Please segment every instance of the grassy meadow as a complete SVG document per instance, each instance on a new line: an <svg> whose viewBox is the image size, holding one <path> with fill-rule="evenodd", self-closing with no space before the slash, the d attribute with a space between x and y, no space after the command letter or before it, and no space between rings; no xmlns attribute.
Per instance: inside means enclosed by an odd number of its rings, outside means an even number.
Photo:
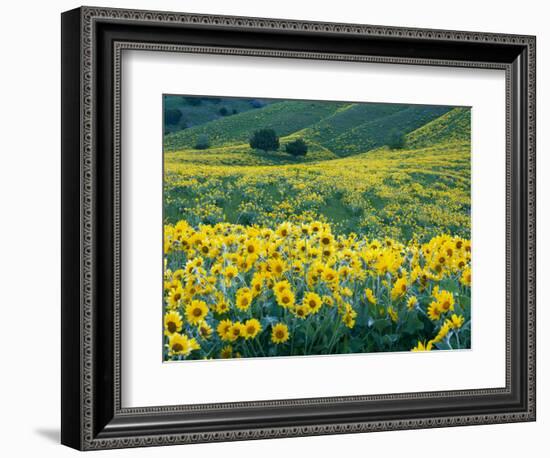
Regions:
<svg viewBox="0 0 550 458"><path fill-rule="evenodd" d="M459 349L470 348L470 108L415 105L173 96L165 96L164 177L164 360L307 355L389 351ZM276 147L252 148L251 136L261 130L277 134ZM308 148L306 153L288 154L298 140Z"/></svg>

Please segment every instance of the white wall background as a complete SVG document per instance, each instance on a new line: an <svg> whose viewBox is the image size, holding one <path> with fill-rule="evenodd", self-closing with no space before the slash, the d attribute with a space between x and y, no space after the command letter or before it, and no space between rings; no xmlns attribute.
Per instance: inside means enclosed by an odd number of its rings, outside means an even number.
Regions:
<svg viewBox="0 0 550 458"><path fill-rule="evenodd" d="M0 450L4 456L27 456L34 453L44 456L64 457L77 453L59 445L60 253L60 12L80 5L78 1L60 0L53 2L27 1L3 4L0 37L2 64L0 71L0 370ZM527 34L538 35L538 209L538 276L539 280L538 317L538 419L537 423L484 426L233 443L104 452L108 456L174 456L200 454L204 457L283 457L305 454L326 457L349 452L366 455L421 457L441 454L449 458L475 456L487 450L499 457L543 456L542 448L548 446L544 436L550 429L550 398L544 388L550 383L550 334L544 327L550 318L544 281L550 274L548 265L550 221L547 210L550 182L545 176L550 172L549 137L545 128L550 121L550 97L546 80L550 80L549 55L550 36L544 2L533 0L513 1L505 0L484 2L468 0L450 3L429 0L373 2L312 0L283 0L264 2L249 0L128 0L98 1L94 5L118 7L345 22Z"/></svg>

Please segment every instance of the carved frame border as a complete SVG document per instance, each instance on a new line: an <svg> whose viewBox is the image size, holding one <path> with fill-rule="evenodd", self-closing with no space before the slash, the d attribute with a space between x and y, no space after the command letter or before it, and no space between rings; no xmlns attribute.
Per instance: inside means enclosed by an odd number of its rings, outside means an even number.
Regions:
<svg viewBox="0 0 550 458"><path fill-rule="evenodd" d="M144 11L88 7L82 7L81 12L81 61L80 65L81 121L81 178L81 289L80 313L81 319L80 353L81 359L81 392L80 449L98 449L205 442L361 432L510 422L535 420L535 142L535 71L535 38L530 36L345 24L273 19ZM526 46L528 63L527 86L528 95L527 168L528 185L527 208L528 219L527 248L528 271L527 282L527 317L528 341L527 380L528 406L526 412L483 415L415 418L411 420L402 420L344 423L291 427L255 428L206 433L167 434L116 438L97 438L94 432L93 417L94 394L93 379L93 284L93 242L95 197L93 151L94 115L94 25L97 20L111 20L157 24L169 23L190 24L206 24L213 27L246 29L295 30L307 32L333 32L352 35L394 37L411 37L421 40L445 40L455 42L483 42ZM509 65L466 62L459 64L455 61L391 58L313 53L294 53L290 51L269 51L191 46L166 45L124 42L116 44L115 67L119 73L121 52L125 49L140 49L179 52L217 53L277 57L295 57L309 59L329 59L426 65L460 66L482 68L501 68L507 71L507 111L510 103ZM137 413L150 414L165 412L183 412L189 410L251 406L312 404L326 402L326 398L212 405L173 406L132 409L122 409L120 403L120 349L118 345L115 357L115 403L118 414L125 415ZM120 165L120 103L115 103L115 122L113 126L115 159L114 169L115 189L119 189ZM454 395L458 392L440 392L356 397L352 399L390 399ZM464 391L459 393L467 396L484 392L501 392L509 389L509 292L507 292L507 387L502 389ZM115 190L115 260L120 258L120 193ZM508 233L510 226L509 189L507 185L507 282L511 269L509 252L510 248ZM120 303L120 264L115 265L115 301ZM507 112L507 184L510 178L510 146L509 129L510 117ZM120 315L115 315L115 343L120 341ZM120 73L115 74L115 97L120 101ZM333 403L345 398L328 398Z"/></svg>

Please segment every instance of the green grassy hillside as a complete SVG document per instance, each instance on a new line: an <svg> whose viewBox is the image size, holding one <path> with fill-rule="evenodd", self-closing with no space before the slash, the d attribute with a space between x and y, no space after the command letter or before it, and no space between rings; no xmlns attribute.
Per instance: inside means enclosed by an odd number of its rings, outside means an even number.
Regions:
<svg viewBox="0 0 550 458"><path fill-rule="evenodd" d="M252 150L248 144L236 144L225 146L211 148L203 150L190 149L166 152L165 156L167 160L179 163L211 165L216 164L234 166L259 165L278 165L304 163L331 160L339 157L330 151L317 144L310 143L307 155L299 157L293 157L281 151L273 152L267 152ZM290 137L284 137L286 141Z"/></svg>
<svg viewBox="0 0 550 458"><path fill-rule="evenodd" d="M407 108L407 105L355 103L350 103L337 110L334 114L303 130L297 133L298 136L302 136L306 139L322 144L329 144L336 138L348 131L365 123L365 122L391 115Z"/></svg>
<svg viewBox="0 0 550 458"><path fill-rule="evenodd" d="M340 135L325 142L324 146L341 156L345 156L364 152L387 144L389 138L392 134L403 135L407 134L417 129L427 123L450 111L452 107L440 106L419 106L411 105L392 113L390 112L384 116L378 116L372 119L368 119L363 123L344 132Z"/></svg>
<svg viewBox="0 0 550 458"><path fill-rule="evenodd" d="M200 152L206 157L210 154L231 153L241 154L251 153L247 140L255 130L266 128L274 129L281 139L282 149L286 143L297 138L303 138L308 144L311 153L316 152L322 154L312 155L305 160L324 160L336 156L343 157L361 153L387 144L391 135L404 136L450 111L453 107L392 104L298 101L275 101L261 108L251 109L232 115L210 119L212 106L219 106L210 101L204 102L199 106L187 108L196 111L195 118L196 126L165 135L164 141L165 151L193 150L199 136L207 136L210 143L210 150ZM249 103L250 100L234 99L240 103ZM415 136L414 141L431 142L427 139L418 141ZM440 124L445 125L445 119Z"/></svg>
<svg viewBox="0 0 550 458"><path fill-rule="evenodd" d="M470 108L462 107L458 107L429 123L410 133L407 137L407 145L411 148L420 148L444 142L470 142L471 126L471 112Z"/></svg>
<svg viewBox="0 0 550 458"><path fill-rule="evenodd" d="M415 236L423 239L441 233L451 233L469 237L470 181L470 151L467 143L440 143L426 148L391 150L385 147L349 157L305 163L294 163L274 158L265 159L259 154L238 155L238 161L232 161L228 155L211 154L207 159L199 153L188 151L169 153L165 155L165 212L166 222L174 223L183 217L194 225L211 224L222 221L274 227L283 222L312 218L328 222L340 233L358 232L373 237L389 236L401 240L409 240Z"/></svg>
<svg viewBox="0 0 550 458"><path fill-rule="evenodd" d="M211 121L251 110L258 109L279 101L275 99L228 98L224 97L205 97L170 95L165 95L163 98L165 110L175 110L181 113L181 117L177 123L165 123L165 133L171 133L204 124Z"/></svg>
<svg viewBox="0 0 550 458"><path fill-rule="evenodd" d="M334 113L347 104L341 103L311 102L295 101L285 101L271 104L263 108L252 110L212 121L203 125L166 135L164 141L166 151L193 148L200 135L207 135L210 141L211 146L222 146L233 143L243 143L247 142L253 131L258 129L267 128L274 129L279 136L285 136L318 122Z"/></svg>
<svg viewBox="0 0 550 458"><path fill-rule="evenodd" d="M358 229L372 236L386 234L405 241L415 234L435 234L445 230L467 236L469 232L470 138L470 109L438 106L305 102L301 101L282 101L260 108L209 122L165 137L165 163L167 194L172 202L165 207L168 221L176 221L184 212L190 220L198 222L226 221L265 225L272 220L283 221L293 214L303 215L309 212L317 218L325 218L341 231L348 232ZM262 127L275 128L281 136L281 150L268 153L251 149L248 143L250 132ZM284 153L284 144L297 138L304 138L309 148L306 156L296 158ZM385 146L389 132L396 132L406 137L406 145L401 149L390 149ZM212 145L207 149L197 150L192 147L199 134L207 134ZM188 187L186 183L200 179L204 185Z"/></svg>

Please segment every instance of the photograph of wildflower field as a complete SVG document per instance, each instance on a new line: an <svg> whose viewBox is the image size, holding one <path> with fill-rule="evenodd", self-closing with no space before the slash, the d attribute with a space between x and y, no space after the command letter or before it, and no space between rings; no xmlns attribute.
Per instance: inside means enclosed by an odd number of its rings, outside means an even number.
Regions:
<svg viewBox="0 0 550 458"><path fill-rule="evenodd" d="M469 349L471 322L470 160L471 116L469 107L172 95L163 95L164 221L163 361L174 361L261 357Z"/></svg>

